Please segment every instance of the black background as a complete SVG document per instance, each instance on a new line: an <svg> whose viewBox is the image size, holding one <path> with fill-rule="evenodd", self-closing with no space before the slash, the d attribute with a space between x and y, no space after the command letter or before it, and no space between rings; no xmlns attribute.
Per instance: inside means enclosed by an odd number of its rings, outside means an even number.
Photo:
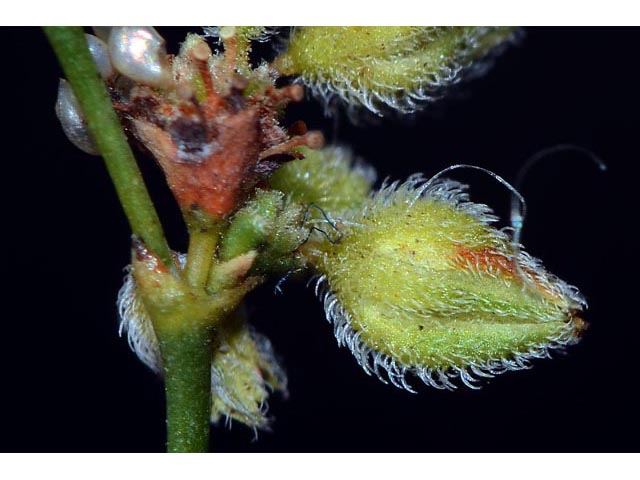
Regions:
<svg viewBox="0 0 640 480"><path fill-rule="evenodd" d="M440 392L421 385L414 396L365 375L347 350L338 348L318 302L304 284L286 283L283 295L273 295L273 283L250 296L255 325L270 337L289 373L290 399L272 398L269 410L276 419L271 433L261 433L255 442L251 431L238 423L230 431L221 426L213 428L212 449L225 451L638 451L638 400L637 235L637 201L639 82L637 63L640 29L545 28L527 30L523 39L503 55L487 75L455 89L451 96L408 121L384 120L380 124L354 128L343 116L338 123L337 139L376 167L380 176L401 179L418 170L430 175L455 162L484 166L512 181L527 158L544 148L567 142L589 149L606 161L610 170L602 175L584 155L569 151L549 157L531 171L522 189L530 207L523 240L529 252L543 259L548 269L581 289L590 303L586 318L592 325L583 341L564 358L537 362L532 370L503 375L486 383L481 391ZM129 253L129 230L101 160L81 153L65 139L53 111L60 70L40 30L2 27L2 159L3 260L0 408L0 451L161 451L164 447L164 407L161 381L141 364L118 334L115 301ZM154 163L141 156L141 163L174 248L184 250L185 238L179 214ZM472 199L491 204L504 219L508 213L509 193L489 178L476 172L457 172L454 177L471 184ZM333 139L334 121L323 118L321 105L311 101L291 108L287 122L301 118ZM174 52L188 29L160 29Z"/></svg>

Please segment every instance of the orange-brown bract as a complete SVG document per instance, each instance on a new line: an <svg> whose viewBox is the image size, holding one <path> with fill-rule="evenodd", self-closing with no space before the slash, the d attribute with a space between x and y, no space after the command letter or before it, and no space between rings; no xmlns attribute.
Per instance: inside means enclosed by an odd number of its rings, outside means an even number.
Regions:
<svg viewBox="0 0 640 480"><path fill-rule="evenodd" d="M318 148L323 142L322 135L315 131L292 137L278 124L278 117L288 102L302 100L302 87L297 85L276 89L274 85L275 74L265 66L241 74L235 67L235 55L231 56L232 48L227 45L228 59L224 54L214 56L202 37L190 35L184 43L178 56L169 58L173 72L174 83L170 89L163 91L142 85L132 85L124 95L117 79L112 83L116 108L129 123L136 138L151 152L165 172L169 185L183 211L201 210L214 219L226 218L238 208L252 189L283 160L294 157L290 149L302 145Z"/></svg>

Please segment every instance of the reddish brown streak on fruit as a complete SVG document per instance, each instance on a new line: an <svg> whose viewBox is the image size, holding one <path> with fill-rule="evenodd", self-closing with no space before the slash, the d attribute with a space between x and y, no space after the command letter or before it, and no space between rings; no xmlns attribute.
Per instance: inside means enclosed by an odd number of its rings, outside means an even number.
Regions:
<svg viewBox="0 0 640 480"><path fill-rule="evenodd" d="M514 261L506 257L493 248L478 248L472 249L462 245L457 245L455 249L456 255L455 260L457 265L463 267L467 266L468 262L475 266L480 270L485 271L489 269L493 269L510 277L514 277L517 271Z"/></svg>
<svg viewBox="0 0 640 480"><path fill-rule="evenodd" d="M506 257L493 248L483 248L471 249L459 244L456 248L456 255L453 260L456 265L462 268L469 268L469 263L477 269L481 271L493 271L510 278L516 278L523 282L521 277L524 273L531 281L529 284L534 286L537 290L551 301L556 302L561 298L558 292L552 291L540 281L540 273L522 266L519 271L514 260ZM579 309L569 309L568 313L568 321L573 325L572 334L575 338L580 338L588 328L589 324L577 315L583 312Z"/></svg>
<svg viewBox="0 0 640 480"><path fill-rule="evenodd" d="M508 278L522 280L522 274L530 278L537 289L546 296L553 300L558 298L558 294L548 289L539 281L540 277L540 273L522 266L518 269L515 262L515 259L507 257L502 253L493 248L478 248L472 249L462 245L458 245L455 249L456 254L453 258L454 264L462 268L469 268L469 264L473 265L477 270L484 272L488 272L492 271Z"/></svg>

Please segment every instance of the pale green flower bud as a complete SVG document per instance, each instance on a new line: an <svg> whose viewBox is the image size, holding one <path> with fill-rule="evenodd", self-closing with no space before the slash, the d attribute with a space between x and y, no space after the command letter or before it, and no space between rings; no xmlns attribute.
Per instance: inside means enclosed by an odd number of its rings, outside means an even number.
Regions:
<svg viewBox="0 0 640 480"><path fill-rule="evenodd" d="M471 388L477 378L529 367L531 359L545 357L553 350L575 343L586 326L579 314L586 304L577 290L544 270L540 263L514 246L506 234L490 225L496 220L488 207L470 202L462 184L451 181L426 182L420 177L412 177L408 182L384 187L367 202L362 210L338 223L342 235L334 242L317 243L306 252L321 274L317 290L321 293L328 320L333 323L339 344L348 346L367 373L374 373L384 381L381 371L385 371L392 384L411 390L406 377L410 372L435 388L455 388L452 379L458 377Z"/></svg>
<svg viewBox="0 0 640 480"><path fill-rule="evenodd" d="M271 391L279 391L286 394L287 381L285 372L277 360L269 340L248 326L241 312L233 318L229 319L217 337L217 342L212 364L212 398L211 423L217 423L223 415L229 422L232 418L253 428L267 429L270 421L266 416L268 398Z"/></svg>
<svg viewBox="0 0 640 480"><path fill-rule="evenodd" d="M511 38L513 29L504 27L429 27L405 26L401 27L303 27L293 30L287 50L276 59L274 66L281 74L296 76L318 96L327 100L337 96L351 105L361 105L378 114L382 114L386 106L406 113L416 110L426 101L432 100L442 87L459 80L461 72L483 57L495 47Z"/></svg>
<svg viewBox="0 0 640 480"><path fill-rule="evenodd" d="M228 229L224 234L222 244L219 250L220 259L227 262L251 251L258 253L252 265L252 272L260 274L269 273L281 274L298 268L295 252L308 235L307 230L303 228L305 208L301 205L286 199L284 193L276 190L266 190L257 189L253 198L241 209L234 216ZM214 268L213 278L217 278L217 270L226 268L224 263Z"/></svg>
<svg viewBox="0 0 640 480"><path fill-rule="evenodd" d="M304 155L303 159L286 162L269 177L270 186L287 194L292 202L308 205L313 203L331 215L336 215L349 210L360 207L369 194L376 175L374 169L361 162L354 161L349 151L339 147L327 147L318 150L314 150L304 147L298 150ZM317 210L310 213L317 217Z"/></svg>

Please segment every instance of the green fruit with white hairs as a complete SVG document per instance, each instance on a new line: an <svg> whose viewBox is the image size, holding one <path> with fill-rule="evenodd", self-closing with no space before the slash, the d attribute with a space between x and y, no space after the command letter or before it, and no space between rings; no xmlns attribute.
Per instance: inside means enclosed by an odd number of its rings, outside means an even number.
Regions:
<svg viewBox="0 0 640 480"><path fill-rule="evenodd" d="M387 186L368 200L360 211L336 222L342 233L337 241L316 242L305 251L321 275L319 286L328 319L333 323L339 344L348 346L364 369L384 379L383 369L391 382L410 390L406 374L413 373L429 385L439 388L454 388L453 378L458 377L471 388L476 378L528 367L532 358L548 356L549 351L577 342L585 326L579 315L586 304L576 289L546 271L538 261L513 246L506 234L491 225L496 219L486 206L469 202L463 185L450 181L425 182L421 177L414 177L404 184Z"/></svg>
<svg viewBox="0 0 640 480"><path fill-rule="evenodd" d="M405 26L400 27L303 27L293 30L287 49L275 60L274 65L281 74L296 76L317 95L328 100L338 97L350 105L361 105L373 112L382 115L388 108L410 113L438 95L442 87L458 81L463 70L473 66L496 47L509 41L515 29L508 27L431 27Z"/></svg>

